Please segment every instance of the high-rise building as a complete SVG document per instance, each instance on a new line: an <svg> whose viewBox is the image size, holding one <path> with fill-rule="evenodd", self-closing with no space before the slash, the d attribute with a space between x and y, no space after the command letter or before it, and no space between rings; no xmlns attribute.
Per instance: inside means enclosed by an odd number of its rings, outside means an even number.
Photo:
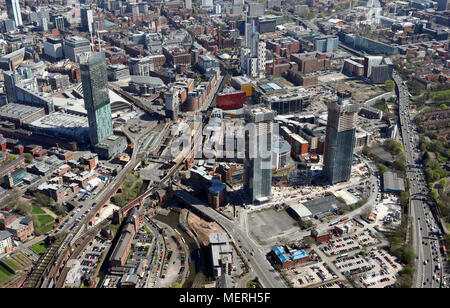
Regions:
<svg viewBox="0 0 450 308"><path fill-rule="evenodd" d="M179 104L179 91L175 88L170 88L164 95L165 102L166 116L173 120L174 121L177 119L180 107Z"/></svg>
<svg viewBox="0 0 450 308"><path fill-rule="evenodd" d="M16 25L17 26L21 26L23 25L20 6L18 0L5 0L6 4L8 18L14 20Z"/></svg>
<svg viewBox="0 0 450 308"><path fill-rule="evenodd" d="M93 147L108 137L113 134L112 120L107 77L107 68L104 52L100 53L92 53L89 57L87 61L80 64L84 101L88 116L90 141Z"/></svg>
<svg viewBox="0 0 450 308"><path fill-rule="evenodd" d="M265 3L251 2L249 3L248 4L248 16L251 17L256 17L263 16L265 11Z"/></svg>
<svg viewBox="0 0 450 308"><path fill-rule="evenodd" d="M253 202L262 203L271 199L272 175L272 146L273 124L273 120L275 116L275 112L265 108L252 108L245 110L245 121L254 125L254 131L245 131L245 147L244 170L244 189L249 195Z"/></svg>
<svg viewBox="0 0 450 308"><path fill-rule="evenodd" d="M192 10L192 0L185 0L185 8L190 10L191 8Z"/></svg>
<svg viewBox="0 0 450 308"><path fill-rule="evenodd" d="M14 20L11 19L1 20L1 29L2 33L6 33L10 32L15 31L16 28Z"/></svg>
<svg viewBox="0 0 450 308"><path fill-rule="evenodd" d="M91 51L91 44L89 40L83 37L77 36L69 37L64 39L64 45L63 43L64 53L65 57L71 60L71 61L80 63L87 58Z"/></svg>
<svg viewBox="0 0 450 308"><path fill-rule="evenodd" d="M245 46L246 48L250 48L251 46L251 37L254 32L255 32L254 28L254 20L250 21L252 22L246 22L245 25L244 33L245 41Z"/></svg>
<svg viewBox="0 0 450 308"><path fill-rule="evenodd" d="M54 17L54 25L56 29L61 30L59 29L64 29L65 27L64 17L60 15L61 16L58 16Z"/></svg>
<svg viewBox="0 0 450 308"><path fill-rule="evenodd" d="M213 7L213 0L202 0L201 8L202 7Z"/></svg>
<svg viewBox="0 0 450 308"><path fill-rule="evenodd" d="M315 51L324 52L334 52L338 50L339 42L339 40L337 36L332 35L330 36L323 36L314 38L313 42L314 44L314 49Z"/></svg>
<svg viewBox="0 0 450 308"><path fill-rule="evenodd" d="M438 9L436 10L440 11L443 11L450 10L450 0L438 0Z"/></svg>
<svg viewBox="0 0 450 308"><path fill-rule="evenodd" d="M324 157L324 173L331 184L348 181L350 179L353 157L353 153L355 145L355 137L357 118L357 114L359 107L357 104L352 104L348 101L344 99L344 93L338 93L338 98L337 102L328 102L328 115Z"/></svg>
<svg viewBox="0 0 450 308"><path fill-rule="evenodd" d="M91 8L87 6L88 7L82 7L80 10L81 18L81 22L82 30L85 31L92 33L93 31L93 22L94 22L92 9Z"/></svg>

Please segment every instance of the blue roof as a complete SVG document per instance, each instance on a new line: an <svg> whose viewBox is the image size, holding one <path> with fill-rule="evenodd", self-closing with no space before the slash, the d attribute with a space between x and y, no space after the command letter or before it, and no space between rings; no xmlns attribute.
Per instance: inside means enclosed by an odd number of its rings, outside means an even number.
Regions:
<svg viewBox="0 0 450 308"><path fill-rule="evenodd" d="M298 251L292 252L291 256L293 260L295 260L303 258L308 257L308 253L304 250L300 250Z"/></svg>
<svg viewBox="0 0 450 308"><path fill-rule="evenodd" d="M284 248L281 246L277 246L273 248L273 250L277 256L284 252Z"/></svg>
<svg viewBox="0 0 450 308"><path fill-rule="evenodd" d="M287 255L283 253L284 254L279 255L279 258L282 263L283 263L290 260L290 259Z"/></svg>

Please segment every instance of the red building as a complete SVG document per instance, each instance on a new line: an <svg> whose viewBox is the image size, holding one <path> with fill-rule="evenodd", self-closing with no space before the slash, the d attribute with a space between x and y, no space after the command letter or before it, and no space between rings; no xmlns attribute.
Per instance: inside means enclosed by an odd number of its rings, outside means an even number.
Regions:
<svg viewBox="0 0 450 308"><path fill-rule="evenodd" d="M217 107L226 110L242 108L246 100L246 92L241 90L237 91L231 88L227 88L222 92L217 94Z"/></svg>

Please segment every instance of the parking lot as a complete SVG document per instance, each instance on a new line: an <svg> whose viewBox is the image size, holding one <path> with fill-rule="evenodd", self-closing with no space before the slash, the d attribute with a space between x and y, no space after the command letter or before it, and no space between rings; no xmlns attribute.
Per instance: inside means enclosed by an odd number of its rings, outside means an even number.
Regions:
<svg viewBox="0 0 450 308"><path fill-rule="evenodd" d="M292 286L296 288L301 288L332 280L338 278L332 271L326 263L319 262L314 264L301 267L302 266L296 267L298 268L288 270L285 272Z"/></svg>
<svg viewBox="0 0 450 308"><path fill-rule="evenodd" d="M355 235L348 235L341 238L332 239L326 242L319 246L319 249L324 252L328 256L337 256L361 249L361 247L358 242Z"/></svg>
<svg viewBox="0 0 450 308"><path fill-rule="evenodd" d="M402 264L387 252L383 250L375 250L371 251L366 259L374 267L369 271L362 274L358 277L360 278L355 280L360 283L362 287L369 288L379 288L392 287L396 281L398 277L398 272L402 270L403 268Z"/></svg>
<svg viewBox="0 0 450 308"><path fill-rule="evenodd" d="M85 274L93 274L96 269L100 264L99 264L103 254L108 250L111 243L110 241L105 241L97 237L96 237L79 258L79 259L73 262L72 268L69 272L67 276L66 285L72 287L79 287L81 283L81 277Z"/></svg>
<svg viewBox="0 0 450 308"><path fill-rule="evenodd" d="M350 275L370 270L375 266L369 262L371 260L365 260L367 259L362 256L363 255L357 254L353 256L342 257L344 258L338 258L334 261L333 262L338 270L340 270L342 274L346 275Z"/></svg>
<svg viewBox="0 0 450 308"><path fill-rule="evenodd" d="M357 236L357 240L360 245L364 247L368 247L373 246L379 243L381 243L380 242L373 232L371 230L367 229L366 229L363 231L358 233Z"/></svg>
<svg viewBox="0 0 450 308"><path fill-rule="evenodd" d="M81 261L81 272L87 274L92 273L98 264L104 251L109 247L110 243L98 238L95 238L91 245L87 249L82 256Z"/></svg>

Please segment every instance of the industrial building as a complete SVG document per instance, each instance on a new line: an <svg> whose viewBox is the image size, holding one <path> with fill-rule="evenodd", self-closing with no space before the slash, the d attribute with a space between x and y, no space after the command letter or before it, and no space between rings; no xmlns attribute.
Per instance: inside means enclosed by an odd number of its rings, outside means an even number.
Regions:
<svg viewBox="0 0 450 308"><path fill-rule="evenodd" d="M213 274L216 279L220 277L224 274L227 275L231 275L232 271L233 261L233 252L231 247L229 239L226 233L210 233L209 238L211 253Z"/></svg>
<svg viewBox="0 0 450 308"><path fill-rule="evenodd" d="M297 220L308 219L314 217L320 217L328 214L337 212L342 206L341 202L333 195L331 195L312 200L304 203L300 203L292 205L288 208L289 213Z"/></svg>
<svg viewBox="0 0 450 308"><path fill-rule="evenodd" d="M393 172L388 171L384 173L383 174L383 187L385 192L399 193L405 191L404 180L397 173L393 173Z"/></svg>

